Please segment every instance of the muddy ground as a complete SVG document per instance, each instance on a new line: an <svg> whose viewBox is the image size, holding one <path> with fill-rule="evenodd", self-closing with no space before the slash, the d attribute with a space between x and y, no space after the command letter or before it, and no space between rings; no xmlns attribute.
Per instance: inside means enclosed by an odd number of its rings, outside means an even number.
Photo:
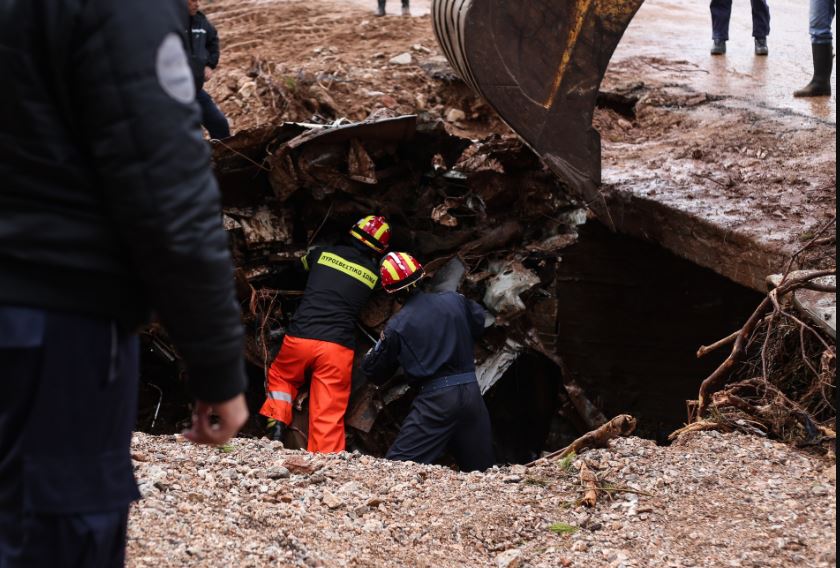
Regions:
<svg viewBox="0 0 840 568"><path fill-rule="evenodd" d="M629 30L627 43L620 45L602 88L612 96L596 113L595 123L603 137L604 185L600 194L587 196L599 219L614 230L658 243L674 253L753 289L765 290L765 275L778 271L808 238L833 217L836 205L836 124L818 107L805 108L769 104L779 99L778 88L767 101L746 88L743 74L732 68L733 86L720 89L718 62L699 63L696 48L689 59L650 54L651 48L639 39L638 26L655 27L659 12L673 16L686 9L676 0L655 0L666 7L645 7ZM446 120L452 133L479 139L493 133L512 136L508 128L451 73L434 39L429 16L375 18L368 9L329 0L248 2L222 0L207 5L205 10L218 27L223 41L222 65L207 87L233 123L234 132L284 120L328 122L341 118L357 121L384 107L400 113L426 112ZM834 262L833 244L805 256L802 268ZM651 29L651 36L673 43L669 36ZM400 55L410 57L410 63L391 62ZM704 31L696 42L706 44Z"/></svg>

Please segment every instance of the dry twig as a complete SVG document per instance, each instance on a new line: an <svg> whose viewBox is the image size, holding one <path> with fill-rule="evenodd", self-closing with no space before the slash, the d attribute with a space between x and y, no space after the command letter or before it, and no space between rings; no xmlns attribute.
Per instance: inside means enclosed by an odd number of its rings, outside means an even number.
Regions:
<svg viewBox="0 0 840 568"><path fill-rule="evenodd" d="M584 495L580 502L587 507L594 507L597 502L597 498L598 486L597 477L593 471L588 466L585 460L582 460L580 468L580 481L584 491Z"/></svg>

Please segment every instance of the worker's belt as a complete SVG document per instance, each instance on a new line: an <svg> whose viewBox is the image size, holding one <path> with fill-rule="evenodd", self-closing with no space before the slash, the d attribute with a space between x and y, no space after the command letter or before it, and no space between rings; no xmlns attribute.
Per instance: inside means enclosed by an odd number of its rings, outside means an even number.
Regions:
<svg viewBox="0 0 840 568"><path fill-rule="evenodd" d="M443 376L427 380L419 385L419 389L420 393L433 391L448 387L468 384L478 381L474 372L468 372L459 374Z"/></svg>

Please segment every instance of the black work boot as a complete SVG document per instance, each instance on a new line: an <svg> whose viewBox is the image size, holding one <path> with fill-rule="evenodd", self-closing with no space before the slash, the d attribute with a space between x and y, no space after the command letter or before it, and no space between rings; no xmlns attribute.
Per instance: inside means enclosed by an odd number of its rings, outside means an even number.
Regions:
<svg viewBox="0 0 840 568"><path fill-rule="evenodd" d="M760 56L766 56L769 54L769 50L766 38L755 38L755 55Z"/></svg>
<svg viewBox="0 0 840 568"><path fill-rule="evenodd" d="M810 83L803 88L794 92L794 97L808 97L829 96L832 94L831 87L831 79L833 64L833 48L832 44L812 44L814 74Z"/></svg>
<svg viewBox="0 0 840 568"><path fill-rule="evenodd" d="M402 4L402 16L409 16L411 15L409 3L408 1L403 1Z"/></svg>
<svg viewBox="0 0 840 568"><path fill-rule="evenodd" d="M283 441L284 434L287 428L286 424L278 420L269 419L267 425L266 435L270 439L274 441Z"/></svg>
<svg viewBox="0 0 840 568"><path fill-rule="evenodd" d="M385 16L386 12L385 13L385 8L386 0L378 0L378 5L377 10L375 16L380 17Z"/></svg>
<svg viewBox="0 0 840 568"><path fill-rule="evenodd" d="M713 55L721 55L725 54L727 49L725 40L713 40L713 44L712 48L710 52Z"/></svg>

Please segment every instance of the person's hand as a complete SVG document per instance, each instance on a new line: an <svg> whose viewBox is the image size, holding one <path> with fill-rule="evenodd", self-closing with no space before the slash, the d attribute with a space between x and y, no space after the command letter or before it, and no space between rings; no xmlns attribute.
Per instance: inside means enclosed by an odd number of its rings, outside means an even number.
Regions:
<svg viewBox="0 0 840 568"><path fill-rule="evenodd" d="M205 66L204 71L204 79L205 81L209 81L212 76L214 70L209 67L210 66Z"/></svg>
<svg viewBox="0 0 840 568"><path fill-rule="evenodd" d="M192 425L190 429L183 432L184 437L195 443L217 445L226 443L235 435L244 424L248 417L248 411L243 393L231 399L220 403L210 403L202 401L196 401L192 416ZM216 424L211 423L211 415L217 416Z"/></svg>

